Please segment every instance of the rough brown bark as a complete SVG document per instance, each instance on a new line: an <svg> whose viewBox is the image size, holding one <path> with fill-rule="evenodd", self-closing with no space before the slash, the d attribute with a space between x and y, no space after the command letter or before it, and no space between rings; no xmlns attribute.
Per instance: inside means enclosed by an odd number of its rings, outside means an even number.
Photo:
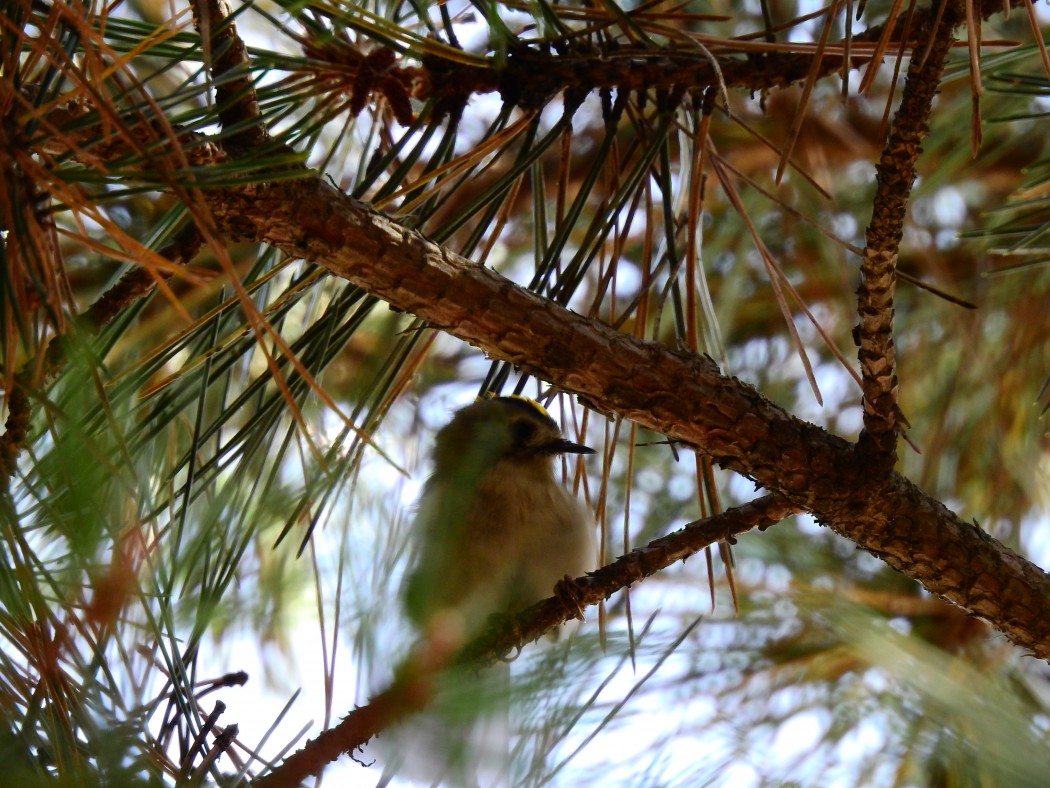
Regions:
<svg viewBox="0 0 1050 788"><path fill-rule="evenodd" d="M721 375L711 358L674 350L618 332L597 320L581 317L433 243L341 193L316 177L252 186L236 192L209 192L212 210L221 227L239 239L269 242L291 255L312 260L379 297L480 348L494 358L506 360L577 395L599 410L617 412L642 426L675 438L780 495L935 593L981 617L1039 657L1050 660L1050 619L1044 615L1050 595L1050 576L949 510L899 474L873 475L853 444L792 416L744 382Z"/></svg>
<svg viewBox="0 0 1050 788"><path fill-rule="evenodd" d="M858 311L860 319L856 332L862 377L864 427L858 446L866 455L872 472L883 474L892 469L896 462L897 436L903 421L898 404L898 382L895 372L895 349L893 337L894 301L898 250L903 235L905 218L917 172L916 164L928 129L927 123L956 28L966 15L961 3L945 3L943 13L922 21L918 34L919 41L930 41L924 56L911 59L900 105L876 170L877 185L871 220L866 231L866 246L861 266L862 281L858 291Z"/></svg>

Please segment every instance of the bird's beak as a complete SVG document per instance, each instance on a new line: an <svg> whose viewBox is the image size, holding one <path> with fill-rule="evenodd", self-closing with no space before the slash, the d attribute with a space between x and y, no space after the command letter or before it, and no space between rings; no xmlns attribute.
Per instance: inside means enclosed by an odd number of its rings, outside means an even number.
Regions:
<svg viewBox="0 0 1050 788"><path fill-rule="evenodd" d="M595 454L596 450L587 446L563 439L550 444L549 450L554 453L563 454Z"/></svg>

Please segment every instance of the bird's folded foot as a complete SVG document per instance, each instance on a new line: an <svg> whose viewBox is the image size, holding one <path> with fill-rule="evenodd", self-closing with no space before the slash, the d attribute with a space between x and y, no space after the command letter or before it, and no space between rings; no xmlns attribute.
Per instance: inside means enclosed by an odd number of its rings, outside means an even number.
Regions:
<svg viewBox="0 0 1050 788"><path fill-rule="evenodd" d="M554 585L554 593L572 613L573 617L580 621L584 621L583 610L583 606L581 602L583 590L575 578L566 575Z"/></svg>

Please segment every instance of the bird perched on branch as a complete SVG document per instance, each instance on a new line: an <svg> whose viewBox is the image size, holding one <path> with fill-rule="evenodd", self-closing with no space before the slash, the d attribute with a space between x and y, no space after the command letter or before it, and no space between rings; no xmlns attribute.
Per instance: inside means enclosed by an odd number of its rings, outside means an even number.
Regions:
<svg viewBox="0 0 1050 788"><path fill-rule="evenodd" d="M491 614L516 612L554 593L555 585L567 576L576 577L595 567L596 552L592 517L555 476L555 457L567 454L593 454L595 450L567 439L541 404L520 396L482 398L460 410L437 435L433 471L420 498L416 523L419 539L414 570L405 589L405 606L410 618L428 638L437 636L457 646L479 632Z"/></svg>
<svg viewBox="0 0 1050 788"><path fill-rule="evenodd" d="M521 396L484 397L457 412L436 437L433 473L425 485L414 524L416 538L414 563L403 592L406 611L423 638L411 670L438 677L424 715L407 721L386 736L384 785L395 773L436 784L491 787L516 784L512 742L510 665L499 665L482 672L466 669L441 670L466 642L480 633L491 615L514 613L552 594L566 576L575 578L595 567L596 551L592 517L556 477L555 460L559 455L595 453L592 449L567 439L541 404Z"/></svg>

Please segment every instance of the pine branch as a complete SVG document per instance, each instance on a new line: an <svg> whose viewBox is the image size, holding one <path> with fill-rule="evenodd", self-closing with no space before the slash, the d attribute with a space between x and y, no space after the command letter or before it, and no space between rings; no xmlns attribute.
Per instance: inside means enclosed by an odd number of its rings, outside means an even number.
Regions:
<svg viewBox="0 0 1050 788"><path fill-rule="evenodd" d="M912 56L900 106L876 171L877 185L861 268L862 282L858 290L858 310L860 321L855 332L863 381L863 428L858 448L867 455L872 471L883 474L895 466L897 436L903 418L898 406L898 382L895 372L895 351L893 337L894 301L898 249L903 235L905 217L917 173L916 164L948 53L954 40L954 30L965 17L963 3L949 3L935 21L926 20L919 32L920 41L929 40L914 51L924 53L923 57Z"/></svg>
<svg viewBox="0 0 1050 788"><path fill-rule="evenodd" d="M818 520L937 594L990 621L999 630L1043 659L1050 659L1050 621L1042 614L1050 598L1050 577L974 525L965 522L898 473L875 478L853 444L792 416L744 382L721 375L713 360L622 334L599 321L582 317L406 229L313 176L298 180L258 184L237 191L207 192L219 225L240 240L265 241L294 256L307 258L401 309L531 374L550 381L600 411L613 412L709 455L721 467L736 471L816 516Z"/></svg>
<svg viewBox="0 0 1050 788"><path fill-rule="evenodd" d="M253 150L270 141L268 130L262 122L258 100L249 70L250 64L246 48L231 17L230 6L223 0L193 0L192 7L195 26L200 34L210 73L215 83L218 115L223 129L227 134L224 145L229 152Z"/></svg>
<svg viewBox="0 0 1050 788"><path fill-rule="evenodd" d="M15 376L8 397L8 415L0 441L0 489L7 490L15 470L19 454L26 444L31 416L31 394L59 374L65 364L70 332L55 337L50 341L41 363L29 359ZM152 293L160 280L170 277L171 271L158 271L144 265L129 271L77 318L72 329L92 336L108 324L132 304ZM186 225L158 254L175 265L184 265L195 257L201 249L201 236L195 225Z"/></svg>
<svg viewBox="0 0 1050 788"><path fill-rule="evenodd" d="M765 529L798 512L797 508L777 496L768 495L708 518L691 523L679 530L634 550L615 561L566 585L563 593L540 602L508 621L500 622L467 646L455 659L457 663L475 669L490 665L581 614L584 608L595 605L625 587L642 580L721 541L726 541L755 528ZM325 731L253 784L259 788L291 788L312 775L320 774L326 765L342 755L351 755L382 731L405 717L426 707L431 693L431 682L448 661L418 654L406 662L393 683L363 706L352 711L337 725Z"/></svg>
<svg viewBox="0 0 1050 788"><path fill-rule="evenodd" d="M516 43L504 55L467 62L457 50L455 58L435 47L423 55L421 66L410 65L392 50L380 46L364 54L347 42L329 41L305 46L318 72L331 81L331 87L349 92L358 111L370 96L384 96L404 123L411 118L407 86L418 85L413 96L421 100L434 100L440 115L463 108L471 96L498 92L505 102L527 109L541 108L566 89L575 91L608 90L628 91L683 90L698 96L711 87L722 91L731 88L757 92L842 73L844 65L853 70L880 60L887 47L924 51L926 40L920 35L910 43L901 40L910 30L924 30L938 23L939 1L911 13L897 16L889 26L875 25L849 38L848 47L840 43L814 53L785 53L781 46L729 37L700 46L690 38L661 47L625 47L616 42L592 46L570 38L538 46ZM984 0L979 13L984 18L1004 11L1002 0ZM1013 0L1010 5L1023 5L1026 0ZM940 29L953 30L954 23Z"/></svg>

